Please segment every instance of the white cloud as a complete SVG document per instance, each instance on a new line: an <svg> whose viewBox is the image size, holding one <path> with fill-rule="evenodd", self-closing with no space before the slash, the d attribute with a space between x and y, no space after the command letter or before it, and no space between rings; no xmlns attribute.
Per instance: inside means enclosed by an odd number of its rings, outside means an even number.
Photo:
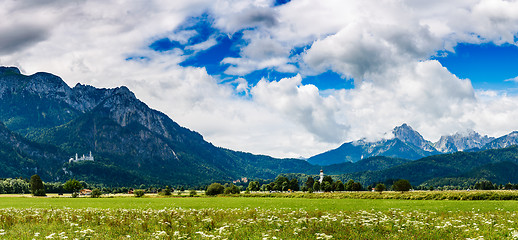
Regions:
<svg viewBox="0 0 518 240"><path fill-rule="evenodd" d="M338 109L337 101L331 96L325 98L320 96L318 88L312 85L302 85L300 74L292 78L284 78L277 82L269 82L263 79L256 86L252 88L251 93L258 104L267 106L277 111L293 121L301 124L310 132L324 142L340 142L348 126L336 122L335 113Z"/></svg>
<svg viewBox="0 0 518 240"><path fill-rule="evenodd" d="M518 76L513 78L512 78L504 80L504 81L513 82L518 82Z"/></svg>
<svg viewBox="0 0 518 240"><path fill-rule="evenodd" d="M209 38L209 39L205 41L195 45L187 46L186 49L193 50L196 52L203 51L208 49L216 45L217 44L217 40L213 38Z"/></svg>
<svg viewBox="0 0 518 240"><path fill-rule="evenodd" d="M497 92L475 91L468 80L459 79L435 61L426 60L440 50L452 51L458 42L479 43L489 42L515 44L514 37L518 31L518 2L499 0L426 1L422 0L330 0L324 1L298 0L272 9L270 0L197 0L169 2L164 0L123 2L108 1L16 1L6 0L0 9L0 64L20 66L26 73L45 71L59 75L70 85L80 82L102 87L128 86L141 99L152 107L167 113L172 119L200 133L216 145L234 149L281 156L310 156L337 146L344 141L367 137L374 139L382 136L396 125L406 122L429 138L436 139L441 135L468 128L493 136L517 130L518 98ZM186 58L180 50L157 53L147 48L153 41L166 37L185 44L195 31L173 31L187 19L208 12L214 19L214 26L229 34L245 29L243 45L238 58L226 58L224 62L232 65L226 73L240 75L265 68L283 72L301 73L297 77L271 82L266 79L251 87L245 78L227 82L209 76L203 68L181 67L177 65ZM301 76L316 75L329 69L356 80L354 89L321 91L314 86L301 84ZM211 38L205 42L186 48L201 52L215 45L215 40ZM293 47L308 47L301 55L291 56ZM137 60L127 61L128 56Z"/></svg>

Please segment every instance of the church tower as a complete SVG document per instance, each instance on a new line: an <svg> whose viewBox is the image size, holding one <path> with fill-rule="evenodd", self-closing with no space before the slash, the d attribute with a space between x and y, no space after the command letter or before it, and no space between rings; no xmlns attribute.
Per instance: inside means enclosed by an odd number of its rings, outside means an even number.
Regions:
<svg viewBox="0 0 518 240"><path fill-rule="evenodd" d="M324 175L323 171L321 168L320 173L319 183L322 184L323 179Z"/></svg>

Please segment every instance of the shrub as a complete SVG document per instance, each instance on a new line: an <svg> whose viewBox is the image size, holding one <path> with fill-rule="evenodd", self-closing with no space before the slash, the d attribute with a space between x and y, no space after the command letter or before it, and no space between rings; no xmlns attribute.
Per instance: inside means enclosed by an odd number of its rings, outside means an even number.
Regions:
<svg viewBox="0 0 518 240"><path fill-rule="evenodd" d="M189 196L192 197L196 195L197 195L197 194L196 190L192 189L194 190L190 190Z"/></svg>
<svg viewBox="0 0 518 240"><path fill-rule="evenodd" d="M94 188L92 191L90 196L93 198L99 198L102 194L101 190L98 188Z"/></svg>
<svg viewBox="0 0 518 240"><path fill-rule="evenodd" d="M136 197L141 197L145 195L145 194L144 190L138 189L134 191L135 198Z"/></svg>
<svg viewBox="0 0 518 240"><path fill-rule="evenodd" d="M46 196L46 193L44 189L38 189L32 194L35 196Z"/></svg>
<svg viewBox="0 0 518 240"><path fill-rule="evenodd" d="M208 186L206 191L206 195L213 196L220 194L222 194L224 192L224 188L221 184L217 183L212 183L212 184Z"/></svg>
<svg viewBox="0 0 518 240"><path fill-rule="evenodd" d="M163 194L166 196L168 196L172 194L172 192L170 188L168 187L170 186L165 186L167 187L163 190Z"/></svg>

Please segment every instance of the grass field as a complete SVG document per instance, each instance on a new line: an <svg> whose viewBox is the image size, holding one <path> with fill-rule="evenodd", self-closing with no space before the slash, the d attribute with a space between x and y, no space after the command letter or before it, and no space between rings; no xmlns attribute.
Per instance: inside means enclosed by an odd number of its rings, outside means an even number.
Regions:
<svg viewBox="0 0 518 240"><path fill-rule="evenodd" d="M369 199L345 199L266 197L177 197L167 198L147 197L143 198L125 197L103 198L42 198L9 196L0 198L0 239L518 239L518 201L465 201L431 200Z"/></svg>
<svg viewBox="0 0 518 240"><path fill-rule="evenodd" d="M241 209L250 208L275 209L284 209L295 210L302 209L310 211L318 210L325 211L351 211L368 210L385 211L396 208L407 211L421 210L441 212L456 211L469 211L474 210L486 212L495 210L518 211L518 201L494 201L490 200L482 201L466 201L410 200L388 199L318 199L296 198L259 198L249 197L245 198L235 197L201 197L143 198L124 197L108 198L45 198L23 197L4 197L0 199L0 208L15 208L19 209L28 208L42 208L49 209L70 208L74 209L87 208L110 209L158 209L169 208L200 209L207 208L224 209L237 208Z"/></svg>

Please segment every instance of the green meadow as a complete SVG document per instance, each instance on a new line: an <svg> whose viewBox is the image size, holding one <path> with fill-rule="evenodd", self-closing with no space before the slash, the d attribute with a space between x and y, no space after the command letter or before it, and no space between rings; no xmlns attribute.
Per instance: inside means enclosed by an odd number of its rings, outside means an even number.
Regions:
<svg viewBox="0 0 518 240"><path fill-rule="evenodd" d="M450 200L361 199L355 198L333 198L287 197L283 195L260 195L241 197L232 196L162 197L147 195L142 198L127 196L88 198L9 196L0 197L0 239L518 239L518 201L486 200L472 200L468 201Z"/></svg>
<svg viewBox="0 0 518 240"><path fill-rule="evenodd" d="M76 198L52 197L48 198L30 197L0 197L0 208L14 208L18 209L33 208L53 209L66 208L78 209L85 208L108 209L155 209L172 208L195 209L213 208L220 209L250 209L254 208L269 209L285 209L294 210L303 209L309 211L353 211L368 210L385 211L393 209L399 209L407 211L420 210L443 212L454 211L469 211L473 210L482 211L504 210L509 211L518 211L518 201L497 201L493 200L467 201L433 200L411 200L389 199L347 199L305 198L251 197L231 197L224 196L220 197L170 197L166 198L152 197L134 198L136 197L90 198L86 197Z"/></svg>

